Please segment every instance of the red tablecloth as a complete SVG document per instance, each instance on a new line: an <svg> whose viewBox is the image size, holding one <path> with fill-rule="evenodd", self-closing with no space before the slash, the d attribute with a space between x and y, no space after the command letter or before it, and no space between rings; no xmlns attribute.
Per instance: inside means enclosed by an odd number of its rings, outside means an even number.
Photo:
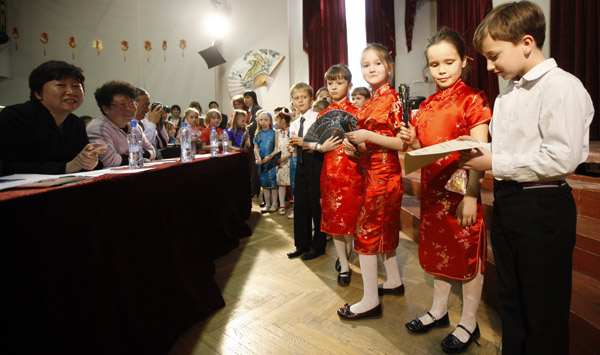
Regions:
<svg viewBox="0 0 600 355"><path fill-rule="evenodd" d="M225 303L214 281L214 259L236 248L240 238L252 234L246 223L251 209L248 154L234 154L225 157L198 160L190 163L167 163L147 172L123 175L106 175L74 185L47 189L6 191L0 193L0 217L2 221L3 249L2 265L4 285L2 318L8 331L3 338L2 349L17 349L21 353L42 353L165 354L182 331Z"/></svg>

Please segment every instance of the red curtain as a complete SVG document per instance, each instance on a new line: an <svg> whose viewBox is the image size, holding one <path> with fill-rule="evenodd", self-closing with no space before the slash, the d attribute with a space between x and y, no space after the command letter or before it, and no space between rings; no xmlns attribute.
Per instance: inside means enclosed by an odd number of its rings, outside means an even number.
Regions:
<svg viewBox="0 0 600 355"><path fill-rule="evenodd" d="M438 28L445 26L455 30L462 35L467 44L467 55L475 60L469 62L470 68L468 78L464 81L470 86L483 90L493 108L494 101L499 92L498 79L494 74L487 71L485 58L477 52L472 45L472 41L475 30L486 14L493 9L492 0L454 0L450 1L437 1L437 20Z"/></svg>
<svg viewBox="0 0 600 355"><path fill-rule="evenodd" d="M573 74L579 78L591 96L596 112L590 130L590 140L600 140L600 125L598 117L600 94L599 90L600 74L598 67L600 67L599 54L600 27L597 22L600 17L600 6L596 0L551 0L550 37L551 41L550 45L551 55L561 68Z"/></svg>
<svg viewBox="0 0 600 355"><path fill-rule="evenodd" d="M417 0L406 0L405 9L405 34L406 38L407 52L410 52L412 48L412 41L414 24L414 20L416 13Z"/></svg>
<svg viewBox="0 0 600 355"><path fill-rule="evenodd" d="M332 65L339 64L348 64L348 54L346 29L345 0L303 0L303 46L305 51L309 57L309 83L315 91L325 85L324 74Z"/></svg>
<svg viewBox="0 0 600 355"><path fill-rule="evenodd" d="M395 58L396 51L395 36L394 3L394 1L384 0L365 0L366 32L366 39L367 43L378 43L383 45L391 51L392 58Z"/></svg>

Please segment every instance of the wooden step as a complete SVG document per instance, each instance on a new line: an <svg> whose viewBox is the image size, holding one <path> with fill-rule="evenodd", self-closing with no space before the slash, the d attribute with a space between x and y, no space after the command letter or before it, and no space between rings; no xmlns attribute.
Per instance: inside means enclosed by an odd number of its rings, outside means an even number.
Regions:
<svg viewBox="0 0 600 355"><path fill-rule="evenodd" d="M570 322L571 354L595 354L600 348L600 291L600 281L594 279L579 272L573 271L572 296L570 312Z"/></svg>

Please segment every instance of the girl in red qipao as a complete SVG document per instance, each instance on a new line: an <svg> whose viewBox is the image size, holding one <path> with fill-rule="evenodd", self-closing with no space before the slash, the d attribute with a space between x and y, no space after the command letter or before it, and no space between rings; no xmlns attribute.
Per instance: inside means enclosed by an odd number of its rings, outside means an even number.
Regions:
<svg viewBox="0 0 600 355"><path fill-rule="evenodd" d="M405 325L411 332L422 333L433 327L448 325L447 305L451 286L450 279L461 280L463 284L463 312L458 327L441 343L444 350L454 351L458 349L464 350L479 333L476 321L476 313L480 300L483 281L483 269L485 264L486 240L479 195L482 173L470 170L465 196L445 189L446 183L459 167L459 153L455 152L421 169L421 209L419 255L420 264L427 273L435 275L433 304L429 312ZM410 126L401 130L401 138L415 149L455 139L464 135L470 135L482 142L487 142L488 124L492 115L486 96L482 91L468 87L461 79L462 73L467 64L464 40L455 31L444 28L430 39L426 52L429 70L438 87L437 92L421 103L418 114L413 118Z"/></svg>
<svg viewBox="0 0 600 355"><path fill-rule="evenodd" d="M340 139L336 137L335 139L326 141L323 145L318 145L318 150L325 153L320 179L321 197L321 231L332 236L338 256L336 264L336 269L339 273L337 280L338 284L345 286L349 285L351 280L351 272L348 259L351 252L353 235L358 215L362 202L363 183L362 179L361 168L356 157L349 157L345 152ZM351 87L352 74L346 65L334 65L324 74L328 90L333 102L328 108L321 112L320 116L331 110L342 110L356 115L357 108L351 104L348 98L348 94Z"/></svg>
<svg viewBox="0 0 600 355"><path fill-rule="evenodd" d="M338 310L338 316L347 319L358 319L382 315L378 294L390 293L400 295L404 293L404 286L401 279L395 251L399 243L399 221L403 187L401 177L401 168L397 151L407 149L407 145L399 138L400 128L403 124L400 97L388 83L394 71L394 63L387 49L378 44L371 44L362 52L361 63L363 76L373 90L373 96L358 112L358 126L362 129L347 134L348 141L359 145L365 149L361 154L365 170L363 199L354 234L355 251L359 254L359 258L364 287L363 300L351 306L346 305ZM377 254L381 254L386 271L387 281L378 287ZM351 152L355 149L349 143L343 142L347 151Z"/></svg>

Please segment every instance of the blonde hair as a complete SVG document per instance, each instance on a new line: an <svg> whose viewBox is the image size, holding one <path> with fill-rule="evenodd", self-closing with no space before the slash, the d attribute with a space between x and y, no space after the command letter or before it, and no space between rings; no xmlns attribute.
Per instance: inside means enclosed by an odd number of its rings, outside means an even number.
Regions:
<svg viewBox="0 0 600 355"><path fill-rule="evenodd" d="M393 59L387 48L380 44L374 43L375 44L370 44L362 51L361 58L362 63L362 58L367 51L372 50L379 58L383 63L388 73L387 82L391 83L393 81L395 64Z"/></svg>
<svg viewBox="0 0 600 355"><path fill-rule="evenodd" d="M270 124L270 129L273 129L273 122L271 114L265 109L262 109L256 112L256 117L257 127L256 134L257 136L259 132L262 131L262 128L259 122L260 116L264 114L268 116Z"/></svg>
<svg viewBox="0 0 600 355"><path fill-rule="evenodd" d="M184 113L183 122L187 122L187 117L192 113L197 113L199 117L200 115L200 114L198 110L192 107L186 109Z"/></svg>
<svg viewBox="0 0 600 355"><path fill-rule="evenodd" d="M216 116L220 121L222 118L220 111L216 109L211 109L207 111L204 120L204 124L206 128L210 127L210 121L212 120L212 116Z"/></svg>
<svg viewBox="0 0 600 355"><path fill-rule="evenodd" d="M248 117L248 115L246 111L237 109L235 110L234 110L232 122L232 127L234 136L236 135L239 128L238 124L237 126L237 121L240 116L243 116L246 120Z"/></svg>
<svg viewBox="0 0 600 355"><path fill-rule="evenodd" d="M312 99L314 93L313 89L309 84L302 82L300 82L296 84L290 89L290 96L293 96L293 92L296 91L306 91Z"/></svg>

